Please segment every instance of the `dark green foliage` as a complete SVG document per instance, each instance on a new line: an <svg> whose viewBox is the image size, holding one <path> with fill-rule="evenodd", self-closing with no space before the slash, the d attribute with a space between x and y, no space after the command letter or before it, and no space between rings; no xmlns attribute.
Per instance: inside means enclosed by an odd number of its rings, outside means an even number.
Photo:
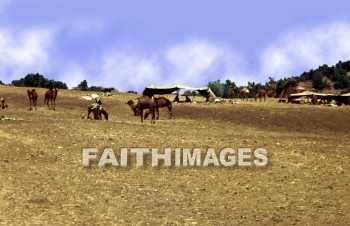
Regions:
<svg viewBox="0 0 350 226"><path fill-rule="evenodd" d="M92 86L87 89L90 91L103 92L104 90L105 89L101 86Z"/></svg>
<svg viewBox="0 0 350 226"><path fill-rule="evenodd" d="M89 87L88 84L89 83L85 80L83 80L77 87L73 87L73 90L90 91L100 92L104 92L104 87L100 86L93 86ZM116 88L115 91L117 91Z"/></svg>
<svg viewBox="0 0 350 226"><path fill-rule="evenodd" d="M224 98L228 98L232 97L230 95L230 90L231 88L235 88L236 86L234 82L231 82L228 78L225 83L221 85L223 85L223 96Z"/></svg>
<svg viewBox="0 0 350 226"><path fill-rule="evenodd" d="M337 89L346 89L350 88L350 80L348 76L347 78L347 76L343 74L341 75L342 74L338 74L333 76L334 80L334 88Z"/></svg>
<svg viewBox="0 0 350 226"><path fill-rule="evenodd" d="M309 80L313 81L313 87L316 89L321 90L326 88L330 88L329 85L325 84L326 83L320 81L320 77L324 76L328 78L332 81L334 85L333 85L335 89L345 89L349 88L350 82L350 80L347 74L350 70L350 61L346 61L346 62L339 61L335 66L330 67L325 64L321 66L320 66L315 70L311 70L307 72L302 73L299 77L300 81L304 81Z"/></svg>
<svg viewBox="0 0 350 226"><path fill-rule="evenodd" d="M323 77L321 73L320 73L316 75L313 81L313 88L317 90L322 90L326 88L327 87L327 83L323 81Z"/></svg>
<svg viewBox="0 0 350 226"><path fill-rule="evenodd" d="M0 81L0 85L5 85L1 80Z"/></svg>
<svg viewBox="0 0 350 226"><path fill-rule="evenodd" d="M224 82L226 83L220 83L220 80L213 81L209 82L207 86L211 89L216 96L219 97L229 98L230 96L230 90L231 88L235 88L236 86L234 82L231 82L229 79Z"/></svg>
<svg viewBox="0 0 350 226"><path fill-rule="evenodd" d="M135 91L130 91L132 90L126 92L129 93L137 94L137 92Z"/></svg>
<svg viewBox="0 0 350 226"><path fill-rule="evenodd" d="M17 86L33 87L50 88L66 89L68 88L66 84L60 81L58 81L50 80L46 78L38 73L34 74L28 74L23 78L22 78L19 80L13 80L10 85Z"/></svg>
<svg viewBox="0 0 350 226"><path fill-rule="evenodd" d="M224 90L224 86L220 83L220 80L215 80L217 81L212 81L208 83L208 86L213 92L217 97L223 97Z"/></svg>
<svg viewBox="0 0 350 226"><path fill-rule="evenodd" d="M88 84L86 80L83 80L76 88L77 90L86 91L87 91L89 87L88 88Z"/></svg>
<svg viewBox="0 0 350 226"><path fill-rule="evenodd" d="M282 78L284 79L280 79L277 81L276 88L276 93L279 94L283 91L287 83L287 78Z"/></svg>

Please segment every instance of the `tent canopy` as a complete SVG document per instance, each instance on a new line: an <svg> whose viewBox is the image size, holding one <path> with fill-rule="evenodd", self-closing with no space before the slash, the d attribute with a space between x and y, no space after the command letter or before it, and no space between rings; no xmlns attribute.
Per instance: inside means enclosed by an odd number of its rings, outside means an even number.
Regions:
<svg viewBox="0 0 350 226"><path fill-rule="evenodd" d="M296 99L305 96L311 97L313 95L317 97L318 99L330 101L330 100L334 100L348 105L350 104L350 93L345 94L341 95L332 94L318 93L311 92L307 91L299 93L291 94L290 95L291 99Z"/></svg>
<svg viewBox="0 0 350 226"><path fill-rule="evenodd" d="M202 95L205 97L212 97L216 98L215 94L214 94L210 88L206 86L198 88L190 87L182 85L176 84L177 85L169 86L160 86L150 85L144 89L143 94L148 94L146 95L152 96L155 94L169 94L173 92L177 91L180 89L182 89L186 91L197 91Z"/></svg>

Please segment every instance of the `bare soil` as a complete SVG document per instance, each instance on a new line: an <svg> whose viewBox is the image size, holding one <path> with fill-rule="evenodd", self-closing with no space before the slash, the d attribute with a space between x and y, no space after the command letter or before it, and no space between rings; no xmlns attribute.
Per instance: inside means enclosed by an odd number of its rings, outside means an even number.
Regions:
<svg viewBox="0 0 350 226"><path fill-rule="evenodd" d="M25 88L0 86L0 97L5 97L10 108L0 111L1 115L24 120L0 121L0 225L31 224L45 225L62 224L100 225L111 223L121 225L216 225L249 224L346 225L350 220L350 197L349 193L350 173L349 149L350 143L350 107L330 107L279 103L274 99L268 99L265 103L235 100L233 104L229 102L218 104L192 103L173 104L173 118L169 120L167 110L162 108L160 118L153 126L147 120L142 124L125 103L128 99L136 99L138 95L118 93L113 97L101 97L103 106L110 114L110 121L88 120L80 118L87 115L87 106L93 102L78 99L89 92L60 90L57 98L55 111L47 109L43 103L44 89L38 89L39 97L38 110L28 111L29 103ZM82 167L82 148L98 148L101 153L107 146L117 152L121 148L145 147L152 148L213 148L218 151L226 147L237 148L266 148L269 164L263 168L255 167L155 167L150 166L149 158L145 167L98 167L96 162L89 168ZM199 97L194 98L198 101L204 101Z"/></svg>

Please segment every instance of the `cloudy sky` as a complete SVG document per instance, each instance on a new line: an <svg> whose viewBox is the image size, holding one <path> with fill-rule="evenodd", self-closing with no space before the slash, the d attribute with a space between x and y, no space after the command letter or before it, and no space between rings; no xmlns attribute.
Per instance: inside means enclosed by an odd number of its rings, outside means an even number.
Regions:
<svg viewBox="0 0 350 226"><path fill-rule="evenodd" d="M219 79L223 81L229 79L239 85L245 85L247 81L266 82L269 77L278 78L297 75L324 64L333 65L339 61L350 61L350 2L346 0L319 1L313 0L246 0L242 1L224 0L176 0L171 1L157 0L8 0L0 0L0 80L7 83L31 73L39 73L48 78L63 81L71 88L86 79L89 86L96 85L116 88L121 91L133 90L139 92L147 85L168 85L177 83L192 86L204 86L210 81Z"/></svg>

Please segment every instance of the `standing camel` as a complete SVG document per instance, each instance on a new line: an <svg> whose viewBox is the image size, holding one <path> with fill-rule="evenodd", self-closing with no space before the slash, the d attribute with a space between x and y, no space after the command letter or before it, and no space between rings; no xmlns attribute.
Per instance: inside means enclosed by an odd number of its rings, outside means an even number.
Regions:
<svg viewBox="0 0 350 226"><path fill-rule="evenodd" d="M3 109L7 109L9 107L7 106L9 105L5 104L5 98L1 98L0 100L1 104L1 108Z"/></svg>
<svg viewBox="0 0 350 226"><path fill-rule="evenodd" d="M37 103L38 95L35 89L29 90L28 88L27 92L30 103L30 107L29 110L32 110L32 103L35 109L36 111L37 109Z"/></svg>
<svg viewBox="0 0 350 226"><path fill-rule="evenodd" d="M155 121L155 111L156 105L154 101L148 96L146 95L144 95L139 97L138 102L136 106L139 110L139 114L141 118L141 122L143 122L143 110L145 109L149 109L151 113L152 118L151 119L151 124L153 123L154 125Z"/></svg>
<svg viewBox="0 0 350 226"><path fill-rule="evenodd" d="M154 99L156 106L156 110L155 108L156 114L156 119L159 119L159 108L167 107L169 111L169 119L173 118L172 117L172 104L170 100L164 97L154 97Z"/></svg>
<svg viewBox="0 0 350 226"><path fill-rule="evenodd" d="M259 89L258 93L256 95L255 100L256 102L258 97L260 100L261 103L263 97L265 103L266 99L266 91L263 89Z"/></svg>
<svg viewBox="0 0 350 226"><path fill-rule="evenodd" d="M55 109L55 100L57 96L58 90L58 89L50 89L45 93L45 97L44 104L47 104L47 107L51 110L52 106L54 111ZM49 100L51 103L51 108L49 105Z"/></svg>
<svg viewBox="0 0 350 226"><path fill-rule="evenodd" d="M248 101L250 91L249 90L246 86L245 88L241 89L240 94L241 101L242 99L243 101L246 97Z"/></svg>
<svg viewBox="0 0 350 226"><path fill-rule="evenodd" d="M235 91L233 87L232 86L229 90L230 98L233 98L235 93Z"/></svg>

